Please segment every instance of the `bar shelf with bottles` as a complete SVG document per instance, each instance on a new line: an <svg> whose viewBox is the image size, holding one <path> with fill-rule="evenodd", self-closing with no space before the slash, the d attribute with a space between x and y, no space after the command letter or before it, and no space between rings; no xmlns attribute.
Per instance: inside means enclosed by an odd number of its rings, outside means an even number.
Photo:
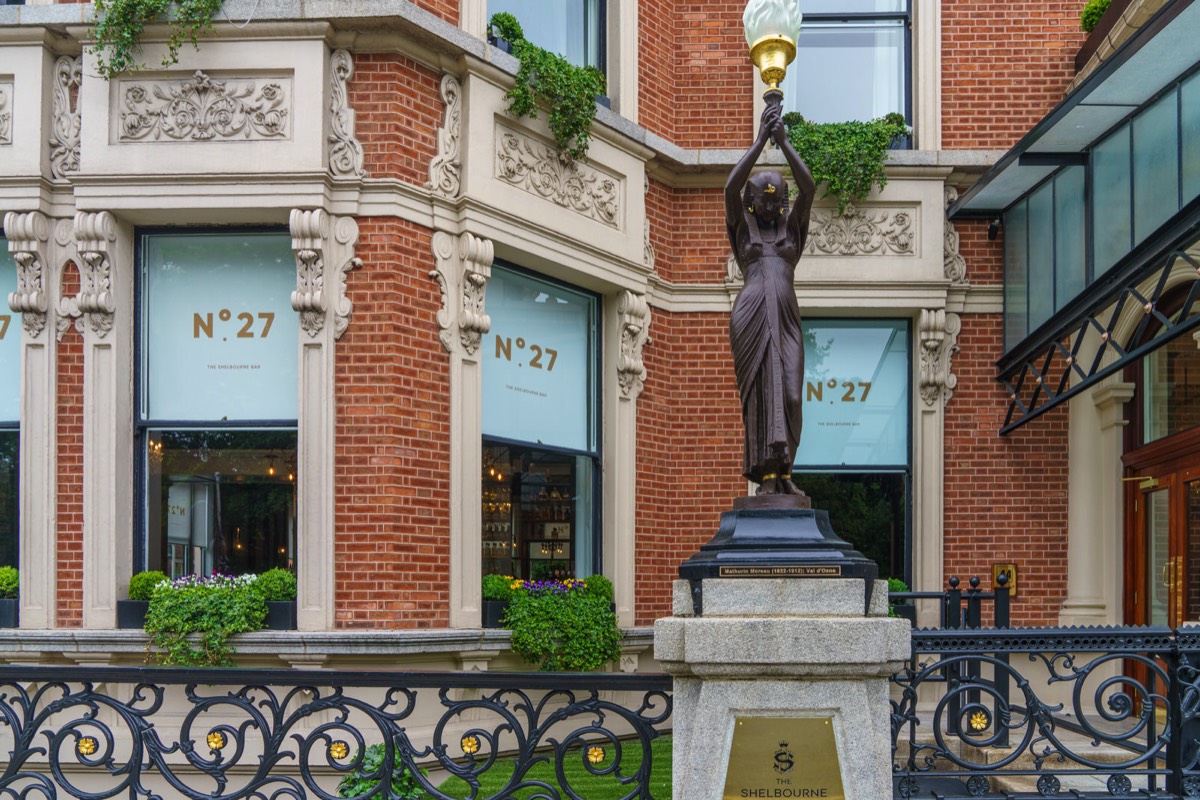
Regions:
<svg viewBox="0 0 1200 800"><path fill-rule="evenodd" d="M517 551L514 540L513 509L511 486L508 481L502 480L485 480L482 492L481 524L482 528L482 574L516 575L515 555Z"/></svg>
<svg viewBox="0 0 1200 800"><path fill-rule="evenodd" d="M575 503L571 492L572 482L569 475L550 475L545 483L523 487L521 509L521 544L523 574L534 580L561 580L574 577L574 563L572 550Z"/></svg>

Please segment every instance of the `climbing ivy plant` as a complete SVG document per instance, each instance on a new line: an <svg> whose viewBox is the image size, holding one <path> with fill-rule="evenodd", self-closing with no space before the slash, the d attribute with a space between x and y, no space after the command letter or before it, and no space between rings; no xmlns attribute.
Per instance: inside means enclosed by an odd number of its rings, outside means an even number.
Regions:
<svg viewBox="0 0 1200 800"><path fill-rule="evenodd" d="M101 76L110 80L121 72L144 69L146 65L140 61L141 40L145 27L160 17L169 15L170 33L167 42L168 49L160 65L167 67L177 63L180 48L186 41L196 46L199 37L211 31L213 18L224 0L94 0L97 19L94 35L96 42L92 52L97 56L97 69Z"/></svg>
<svg viewBox="0 0 1200 800"><path fill-rule="evenodd" d="M514 86L507 94L509 113L518 118L525 117L536 118L539 102L548 107L548 123L560 152L574 159L585 159L589 147L591 128L596 112L596 98L606 93L606 78L595 66L580 67L570 63L563 56L552 53L526 40L519 22L512 14L503 12L491 16L489 27L493 35L510 43L513 55L521 61Z"/></svg>
<svg viewBox="0 0 1200 800"><path fill-rule="evenodd" d="M826 187L825 197L832 196L837 199L839 217L851 204L863 201L876 185L882 190L887 181L884 165L889 147L894 140L912 133L902 115L894 113L866 122L815 123L805 120L800 114L793 112L784 115L783 120L793 147L808 166L816 183Z"/></svg>

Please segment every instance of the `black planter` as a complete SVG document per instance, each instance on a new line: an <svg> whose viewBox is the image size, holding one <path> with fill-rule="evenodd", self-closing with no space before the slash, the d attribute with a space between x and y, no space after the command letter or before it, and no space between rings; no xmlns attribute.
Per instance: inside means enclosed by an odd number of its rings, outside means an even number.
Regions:
<svg viewBox="0 0 1200 800"><path fill-rule="evenodd" d="M507 601L484 600L482 607L482 628L500 628L504 627L501 621L508 605Z"/></svg>
<svg viewBox="0 0 1200 800"><path fill-rule="evenodd" d="M895 616L909 620L912 626L916 628L916 606L911 603L903 603L890 606Z"/></svg>
<svg viewBox="0 0 1200 800"><path fill-rule="evenodd" d="M507 40L500 38L493 33L489 32L488 37L488 43L505 53L510 54L512 53L512 44Z"/></svg>
<svg viewBox="0 0 1200 800"><path fill-rule="evenodd" d="M149 604L149 600L117 600L117 628L122 629L143 629Z"/></svg>
<svg viewBox="0 0 1200 800"><path fill-rule="evenodd" d="M297 629L296 601L266 601L268 611L264 628L270 630L293 630Z"/></svg>
<svg viewBox="0 0 1200 800"><path fill-rule="evenodd" d="M0 628L17 628L19 620L19 601L16 599L0 599Z"/></svg>

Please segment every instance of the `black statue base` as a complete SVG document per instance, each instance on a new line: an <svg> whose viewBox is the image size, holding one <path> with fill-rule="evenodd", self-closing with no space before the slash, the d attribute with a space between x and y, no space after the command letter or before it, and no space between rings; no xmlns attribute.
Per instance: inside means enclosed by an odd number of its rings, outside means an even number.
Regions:
<svg viewBox="0 0 1200 800"><path fill-rule="evenodd" d="M714 537L679 567L679 577L691 581L695 613L702 614L701 579L716 578L861 578L865 581L864 594L867 609L878 572L877 566L834 533L827 511L808 508L809 502L806 496L767 495L741 498L734 503L734 510L723 512L719 529Z"/></svg>

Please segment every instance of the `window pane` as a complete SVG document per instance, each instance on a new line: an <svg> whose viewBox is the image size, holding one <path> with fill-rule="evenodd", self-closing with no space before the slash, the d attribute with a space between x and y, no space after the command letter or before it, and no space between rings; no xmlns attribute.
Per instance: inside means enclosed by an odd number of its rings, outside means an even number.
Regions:
<svg viewBox="0 0 1200 800"><path fill-rule="evenodd" d="M594 460L588 457L558 453L532 447L484 443L483 452L484 473L482 479L482 574L502 574L531 580L585 577L598 571L593 556L595 509L593 494Z"/></svg>
<svg viewBox="0 0 1200 800"><path fill-rule="evenodd" d="M814 507L828 511L836 533L878 565L880 579L895 577L911 583L906 568L908 560L908 473L848 474L844 473L808 474L796 475L795 483L810 496Z"/></svg>
<svg viewBox="0 0 1200 800"><path fill-rule="evenodd" d="M18 567L18 552L19 530L18 524L19 432L13 429L0 429L0 566L9 566Z"/></svg>
<svg viewBox="0 0 1200 800"><path fill-rule="evenodd" d="M1181 87L1181 122L1183 162L1181 167L1183 186L1183 202L1186 204L1200 194L1200 73L1184 82Z"/></svg>
<svg viewBox="0 0 1200 800"><path fill-rule="evenodd" d="M799 0L802 13L806 16L813 14L864 13L907 12L908 0Z"/></svg>
<svg viewBox="0 0 1200 800"><path fill-rule="evenodd" d="M1192 336L1185 335L1176 338L1148 354L1143 360L1143 443L1148 443L1200 426L1200 350Z"/></svg>
<svg viewBox="0 0 1200 800"><path fill-rule="evenodd" d="M484 434L507 439L589 451L595 450L595 378L597 307L596 297L524 274L496 267L487 288L487 308L492 328L483 341L482 390Z"/></svg>
<svg viewBox="0 0 1200 800"><path fill-rule="evenodd" d="M20 381L21 323L20 314L12 314L7 301L9 293L17 291L17 279L16 266L9 253L6 239L0 237L0 423L20 421Z"/></svg>
<svg viewBox="0 0 1200 800"><path fill-rule="evenodd" d="M291 420L298 416L298 323L289 298L297 285L295 261L287 234L175 234L146 236L143 240L143 277L142 375L144 420Z"/></svg>
<svg viewBox="0 0 1200 800"><path fill-rule="evenodd" d="M147 568L161 570L173 578L186 574L231 574L260 573L273 567L294 568L296 536L295 487L297 463L295 430L149 430L145 436Z"/></svg>
<svg viewBox="0 0 1200 800"><path fill-rule="evenodd" d="M1169 93L1133 120L1134 169L1134 216L1135 243L1142 241L1178 210L1178 180L1177 99L1174 93Z"/></svg>
<svg viewBox="0 0 1200 800"><path fill-rule="evenodd" d="M603 68L601 54L602 0L557 0L553 3L542 0L488 0L488 16L503 12L514 14L521 26L527 40L549 51L563 55L572 63L581 66L589 65Z"/></svg>
<svg viewBox="0 0 1200 800"><path fill-rule="evenodd" d="M1048 182L1029 196L1028 229L1029 246L1028 253L1029 314L1028 326L1031 332L1052 316L1054 304L1054 241L1053 196L1052 183Z"/></svg>
<svg viewBox="0 0 1200 800"><path fill-rule="evenodd" d="M1005 272L1005 350L1011 349L1024 339L1029 333L1028 319L1027 204L1024 200L1004 215Z"/></svg>
<svg viewBox="0 0 1200 800"><path fill-rule="evenodd" d="M1085 168L1081 166L1065 168L1055 179L1055 273L1056 277L1055 310L1060 309L1082 291L1086 284L1085 219Z"/></svg>
<svg viewBox="0 0 1200 800"><path fill-rule="evenodd" d="M795 465L813 467L871 465L903 466L908 464L909 388L908 322L893 320L832 320L810 319L804 321L805 379L802 434Z"/></svg>
<svg viewBox="0 0 1200 800"><path fill-rule="evenodd" d="M1093 255L1095 267L1094 275L1098 277L1131 249L1131 217L1129 127L1125 126L1095 147L1092 152L1093 184L1092 192L1093 198Z"/></svg>
<svg viewBox="0 0 1200 800"><path fill-rule="evenodd" d="M798 112L812 122L835 122L872 119L894 112L906 115L904 87L907 65L903 22L891 22L840 24L832 23L807 23L801 30L796 59L789 69L783 85L785 110Z"/></svg>

